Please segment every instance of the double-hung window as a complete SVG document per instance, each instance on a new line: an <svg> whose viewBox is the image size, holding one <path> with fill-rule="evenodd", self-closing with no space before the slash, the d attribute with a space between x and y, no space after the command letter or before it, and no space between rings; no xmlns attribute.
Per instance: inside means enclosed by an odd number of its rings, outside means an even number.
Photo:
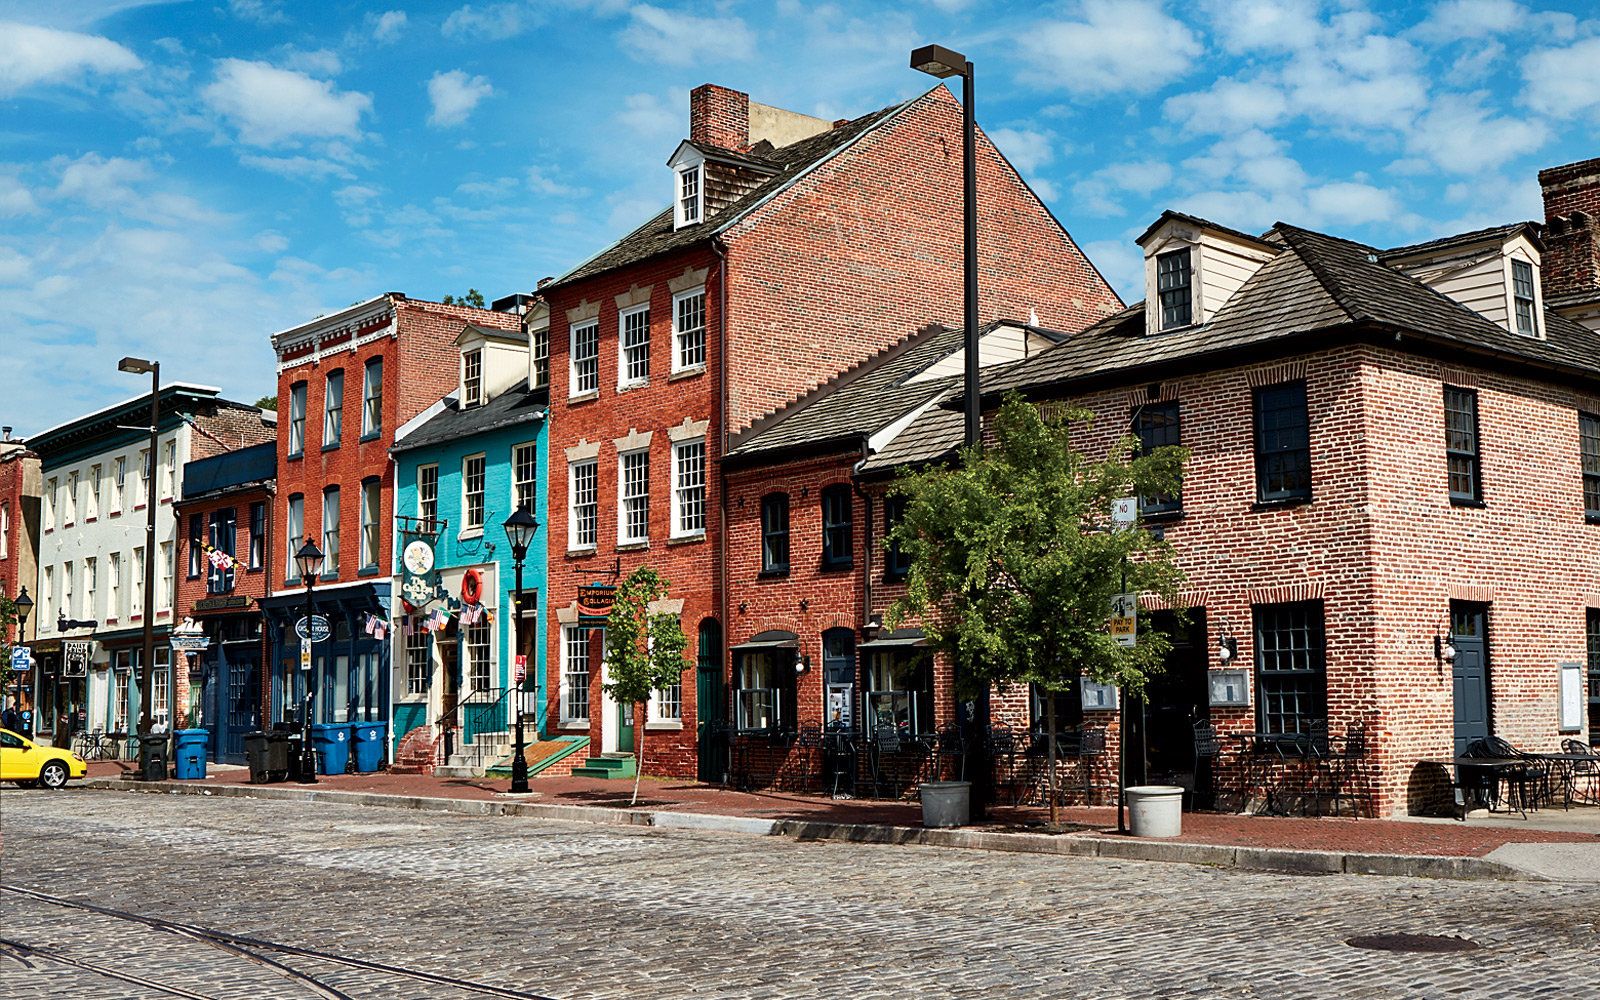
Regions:
<svg viewBox="0 0 1600 1000"><path fill-rule="evenodd" d="M206 562L203 531L204 519L201 514L192 514L189 519L187 578L196 579L200 577Z"/></svg>
<svg viewBox="0 0 1600 1000"><path fill-rule="evenodd" d="M66 503L64 519L64 523L70 527L77 519L77 513L79 486L79 475L76 471L68 475L66 483Z"/></svg>
<svg viewBox="0 0 1600 1000"><path fill-rule="evenodd" d="M1180 445L1180 410L1178 401L1144 403L1138 410L1134 420L1134 431L1138 438L1141 454L1150 454L1158 448ZM1176 493L1139 497L1140 511L1146 515L1175 512L1181 510L1181 495Z"/></svg>
<svg viewBox="0 0 1600 1000"><path fill-rule="evenodd" d="M97 587L98 581L97 558L89 557L83 561L83 590L84 598L83 607L85 615L90 619L97 619Z"/></svg>
<svg viewBox="0 0 1600 1000"><path fill-rule="evenodd" d="M208 538L211 548L231 558L235 554L236 516L234 508L226 508L211 512L209 517ZM207 558L207 589L209 594L224 594L232 591L236 579L232 564L225 568Z"/></svg>
<svg viewBox="0 0 1600 1000"><path fill-rule="evenodd" d="M344 374L342 370L337 370L327 374L325 388L323 440L321 446L324 450L339 447L342 436L342 417Z"/></svg>
<svg viewBox="0 0 1600 1000"><path fill-rule="evenodd" d="M887 546L885 556L884 576L886 581L895 582L905 579L910 569L910 556L901 550L898 541L891 540ZM905 496L891 495L884 498L884 532L887 539L904 518L907 502Z"/></svg>
<svg viewBox="0 0 1600 1000"><path fill-rule="evenodd" d="M62 594L61 599L61 614L70 620L76 618L73 600L74 596L75 566L70 560L63 564Z"/></svg>
<svg viewBox="0 0 1600 1000"><path fill-rule="evenodd" d="M597 504L597 459L572 462L569 467L569 549L593 549L597 544L598 509Z"/></svg>
<svg viewBox="0 0 1600 1000"><path fill-rule="evenodd" d="M462 472L463 504L463 530L469 532L481 532L484 526L486 517L485 500L485 454L480 454L464 458Z"/></svg>
<svg viewBox="0 0 1600 1000"><path fill-rule="evenodd" d="M431 676L431 664L429 640L429 630L422 628L417 628L405 636L407 695L422 695L427 693Z"/></svg>
<svg viewBox="0 0 1600 1000"><path fill-rule="evenodd" d="M59 485L57 479L51 478L48 482L44 493L42 507L43 529L47 531L55 529L56 524L56 514L58 507L58 495Z"/></svg>
<svg viewBox="0 0 1600 1000"><path fill-rule="evenodd" d="M531 337L532 381L530 388L539 388L548 386L550 382L550 368L549 359L550 339L548 325L532 330Z"/></svg>
<svg viewBox="0 0 1600 1000"><path fill-rule="evenodd" d="M603 630L576 625L563 625L562 631L561 684L561 719L563 723L587 722L589 717L590 658L590 633L598 630L603 636Z"/></svg>
<svg viewBox="0 0 1600 1000"><path fill-rule="evenodd" d="M1160 328L1164 330L1190 325L1192 321L1192 284L1191 249L1186 248L1159 254L1156 259L1157 283L1161 319Z"/></svg>
<svg viewBox="0 0 1600 1000"><path fill-rule="evenodd" d="M1586 610L1586 630L1588 689L1589 738L1592 745L1600 745L1600 609L1590 608Z"/></svg>
<svg viewBox="0 0 1600 1000"><path fill-rule="evenodd" d="M678 226L700 223L702 217L702 173L700 164L696 164L678 170L678 193L677 206Z"/></svg>
<svg viewBox="0 0 1600 1000"><path fill-rule="evenodd" d="M379 563L380 529L381 483L377 477L364 480L361 485L360 518L360 568L366 570L376 569Z"/></svg>
<svg viewBox="0 0 1600 1000"><path fill-rule="evenodd" d="M177 466L177 445L175 440L168 440L165 445L164 452L165 459L162 467L163 479L163 497L168 499L175 498L176 494Z"/></svg>
<svg viewBox="0 0 1600 1000"><path fill-rule="evenodd" d="M1446 430L1446 449L1449 497L1453 504L1474 504L1482 500L1477 409L1478 398L1475 391L1446 385L1444 389L1444 406Z"/></svg>
<svg viewBox="0 0 1600 1000"><path fill-rule="evenodd" d="M1289 604L1257 606L1254 610L1256 650L1258 732L1271 734L1308 734L1313 722L1326 719L1326 686L1323 606L1319 601Z"/></svg>
<svg viewBox="0 0 1600 1000"><path fill-rule="evenodd" d="M114 621L121 616L121 553L113 552L108 554L107 577L107 618Z"/></svg>
<svg viewBox="0 0 1600 1000"><path fill-rule="evenodd" d="M136 507L142 507L150 502L150 497L155 485L151 450L147 448L140 450L139 457L140 476L137 480Z"/></svg>
<svg viewBox="0 0 1600 1000"><path fill-rule="evenodd" d="M483 403L482 350L473 350L464 353L462 357L462 380L463 391L462 408L476 407Z"/></svg>
<svg viewBox="0 0 1600 1000"><path fill-rule="evenodd" d="M705 291L703 287L675 295L673 299L673 339L674 345L672 370L676 372L704 368L706 361L706 307Z"/></svg>
<svg viewBox="0 0 1600 1000"><path fill-rule="evenodd" d="M114 460L113 467L113 480L111 491L109 509L109 514L121 514L127 501L126 488L126 470L127 462L125 457L119 457Z"/></svg>
<svg viewBox="0 0 1600 1000"><path fill-rule="evenodd" d="M597 392L599 385L598 360L599 348L599 326L597 320L591 320L571 327L571 355L570 394L574 396Z"/></svg>
<svg viewBox="0 0 1600 1000"><path fill-rule="evenodd" d="M649 450L641 449L621 454L619 466L619 503L618 536L619 544L636 544L648 542L649 520Z"/></svg>
<svg viewBox="0 0 1600 1000"><path fill-rule="evenodd" d="M1269 503L1311 499L1311 470L1306 385L1303 380L1254 389L1255 461L1259 503Z"/></svg>
<svg viewBox="0 0 1600 1000"><path fill-rule="evenodd" d="M1527 336L1537 336L1534 275L1531 263L1517 259L1512 259L1511 264L1516 333Z"/></svg>
<svg viewBox="0 0 1600 1000"><path fill-rule="evenodd" d="M361 436L363 440L375 437L380 433L382 426L382 398L383 358L375 357L366 362L364 367L363 386L363 400Z"/></svg>
<svg viewBox="0 0 1600 1000"><path fill-rule="evenodd" d="M325 488L323 495L322 526L322 548L325 558L323 569L323 576L337 576L339 572L340 506L340 491L338 485Z"/></svg>
<svg viewBox="0 0 1600 1000"><path fill-rule="evenodd" d="M1600 523L1600 414L1579 413L1580 458L1581 462L1583 502L1586 518L1592 522Z"/></svg>
<svg viewBox="0 0 1600 1000"><path fill-rule="evenodd" d="M135 546L133 551L131 586L131 602L130 617L141 617L144 611L145 593L146 554L143 546Z"/></svg>
<svg viewBox="0 0 1600 1000"><path fill-rule="evenodd" d="M762 574L785 575L790 570L790 517L789 496L784 493L771 493L763 497L761 507L762 555Z"/></svg>
<svg viewBox="0 0 1600 1000"><path fill-rule="evenodd" d="M650 330L650 310L648 304L619 312L620 346L619 371L619 388L645 384L649 376Z"/></svg>
<svg viewBox="0 0 1600 1000"><path fill-rule="evenodd" d="M487 616L480 615L473 624L466 626L464 642L468 665L467 677L470 689L476 691L487 691L492 684L491 643L491 628Z"/></svg>
<svg viewBox="0 0 1600 1000"><path fill-rule="evenodd" d="M175 554L173 542L162 542L159 546L160 563L158 580L160 588L156 608L168 610L172 607L174 592Z"/></svg>
<svg viewBox="0 0 1600 1000"><path fill-rule="evenodd" d="M96 464L91 467L88 476L86 499L85 516L86 521L96 520L99 515L99 508L100 492L102 488L102 465Z"/></svg>
<svg viewBox="0 0 1600 1000"><path fill-rule="evenodd" d="M289 581L297 581L299 577L299 569L295 557L304 542L304 496L299 494L294 494L287 499L285 525L286 564L285 571L285 579Z"/></svg>
<svg viewBox="0 0 1600 1000"><path fill-rule="evenodd" d="M524 509L532 513L535 509L535 501L537 466L537 447L533 442L514 446L512 466L513 476L513 491L512 500L513 510Z"/></svg>
<svg viewBox="0 0 1600 1000"><path fill-rule="evenodd" d="M291 386L287 447L287 458L297 458L303 455L305 443L305 429L307 398L307 384L302 381Z"/></svg>
<svg viewBox="0 0 1600 1000"><path fill-rule="evenodd" d="M822 569L845 569L853 566L853 513L850 486L846 484L836 484L822 490L821 501L823 526Z"/></svg>
<svg viewBox="0 0 1600 1000"><path fill-rule="evenodd" d="M247 563L248 570L260 570L264 567L266 533L266 518L267 506L265 502L251 503Z"/></svg>
<svg viewBox="0 0 1600 1000"><path fill-rule="evenodd" d="M417 472L417 494L418 502L417 517L424 522L432 522L437 519L438 507L438 466L433 464L419 466Z"/></svg>
<svg viewBox="0 0 1600 1000"><path fill-rule="evenodd" d="M705 443L703 439L676 442L672 448L673 468L673 489L671 501L672 537L687 537L705 534L705 496L706 486L705 463Z"/></svg>

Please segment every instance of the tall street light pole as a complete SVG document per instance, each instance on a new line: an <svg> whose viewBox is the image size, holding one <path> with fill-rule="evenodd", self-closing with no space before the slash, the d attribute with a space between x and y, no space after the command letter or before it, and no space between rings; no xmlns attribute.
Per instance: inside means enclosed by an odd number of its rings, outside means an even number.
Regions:
<svg viewBox="0 0 1600 1000"><path fill-rule="evenodd" d="M16 646L24 646L26 641L25 627L34 605L25 585L20 585L18 594L13 603L17 620ZM39 708L39 687L34 678L29 678L30 703L29 701L30 724L21 728L26 730L22 735L31 739L37 723Z"/></svg>
<svg viewBox="0 0 1600 1000"><path fill-rule="evenodd" d="M302 740L298 770L300 783L316 783L316 758L310 737L310 719L313 694L311 688L312 668L312 650L314 631L314 610L313 587L324 561L324 554L309 537L295 555L295 561L306 586L305 631L301 638L301 656L300 672L306 687L302 705Z"/></svg>
<svg viewBox="0 0 1600 1000"><path fill-rule="evenodd" d="M140 711L138 734L140 738L139 773L145 775L148 764L146 742L152 727L155 609L155 564L158 557L156 543L156 514L158 505L156 471L158 460L160 365L156 362L129 356L119 360L118 370L125 373L142 374L148 373L151 377L151 393L149 417L149 458L145 468L146 536L144 551L143 649L140 679Z"/></svg>
<svg viewBox="0 0 1600 1000"><path fill-rule="evenodd" d="M511 603L513 619L513 657L520 655L522 624L521 601L523 590L523 565L529 546L538 524L525 507L519 506L503 524L514 558L515 589ZM511 763L511 793L529 793L528 768L524 752L525 736L524 726L523 681L517 680L514 687L515 737L514 754Z"/></svg>
<svg viewBox="0 0 1600 1000"><path fill-rule="evenodd" d="M963 239L965 394L965 445L981 445L981 429L979 399L977 201L975 137L974 70L972 62L959 52L937 45L927 45L912 51L910 59L910 67L940 79L960 76L963 83Z"/></svg>

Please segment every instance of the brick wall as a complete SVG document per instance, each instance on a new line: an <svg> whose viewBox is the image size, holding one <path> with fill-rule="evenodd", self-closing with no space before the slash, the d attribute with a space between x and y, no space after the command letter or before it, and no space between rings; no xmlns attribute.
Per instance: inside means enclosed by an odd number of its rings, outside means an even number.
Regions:
<svg viewBox="0 0 1600 1000"><path fill-rule="evenodd" d="M1592 159L1540 171L1538 177L1542 188L1546 218L1545 245L1541 269L1545 295L1551 296L1574 292L1600 290L1600 159Z"/></svg>
<svg viewBox="0 0 1600 1000"><path fill-rule="evenodd" d="M27 586L30 596L36 603L34 611L39 612L38 602L42 599L37 585L40 499L42 484L39 457L33 453L19 448L8 452L0 460L0 509L5 510L6 533L4 558L0 558L0 591L12 599L18 596L20 587ZM8 643L17 638L13 625L6 630L4 638ZM26 629L28 637L35 634L35 619L31 619Z"/></svg>
<svg viewBox="0 0 1600 1000"><path fill-rule="evenodd" d="M690 140L732 150L743 150L749 146L749 99L748 94L711 84L703 84L690 92Z"/></svg>
<svg viewBox="0 0 1600 1000"><path fill-rule="evenodd" d="M190 461L197 460L275 440L276 427L263 419L262 412L256 408L220 405L197 412L194 416L196 427L190 430Z"/></svg>

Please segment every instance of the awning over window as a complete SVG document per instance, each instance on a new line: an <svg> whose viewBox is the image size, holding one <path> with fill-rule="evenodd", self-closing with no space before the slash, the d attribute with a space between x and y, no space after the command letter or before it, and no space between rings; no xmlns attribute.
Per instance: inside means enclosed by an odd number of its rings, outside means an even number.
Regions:
<svg viewBox="0 0 1600 1000"><path fill-rule="evenodd" d="M927 645L926 637L921 629L908 628L882 632L875 639L863 642L858 645L858 650L873 650L886 651L894 649Z"/></svg>
<svg viewBox="0 0 1600 1000"><path fill-rule="evenodd" d="M757 634L747 641L730 647L731 652L747 652L798 647L798 636L792 632L781 630L768 630Z"/></svg>

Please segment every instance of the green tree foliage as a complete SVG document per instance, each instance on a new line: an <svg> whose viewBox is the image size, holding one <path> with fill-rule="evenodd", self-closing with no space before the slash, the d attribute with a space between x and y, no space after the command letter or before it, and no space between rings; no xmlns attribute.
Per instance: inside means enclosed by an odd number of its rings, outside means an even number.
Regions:
<svg viewBox="0 0 1600 1000"><path fill-rule="evenodd" d="M278 394L273 394L261 397L254 404L258 409L276 411L278 407Z"/></svg>
<svg viewBox="0 0 1600 1000"><path fill-rule="evenodd" d="M455 296L448 294L443 297L441 304L465 306L482 309L487 308L485 299L482 293L475 288L471 288L462 296Z"/></svg>
<svg viewBox="0 0 1600 1000"><path fill-rule="evenodd" d="M604 686L605 691L616 703L633 706L637 755L636 778L632 801L636 803L645 757L645 729L639 708L657 691L679 683L686 668L684 657L687 641L677 614L663 612L649 613L650 604L667 600L670 585L653 568L643 565L632 572L618 587L606 624L606 666L609 679Z"/></svg>
<svg viewBox="0 0 1600 1000"><path fill-rule="evenodd" d="M910 619L919 620L933 646L957 665L957 690L966 698L993 684L1033 683L1051 692L1065 691L1079 674L1138 696L1151 672L1159 670L1171 646L1168 636L1141 628L1136 646L1123 647L1110 635L1108 621L1113 596L1121 592L1151 594L1177 609L1181 578L1170 546L1140 525L1131 530L1113 531L1110 514L1114 499L1177 492L1187 451L1170 446L1139 455L1137 438L1130 434L1114 442L1105 458L1093 459L1073 449L1072 434L1087 427L1089 414L1067 409L1047 415L1015 394L1005 400L994 421L998 444L985 451L967 450L960 465L909 473L893 489L908 500L904 517L886 539L911 557L906 592L885 615L890 628ZM1053 699L1046 699L1050 712L1052 825L1055 820Z"/></svg>

